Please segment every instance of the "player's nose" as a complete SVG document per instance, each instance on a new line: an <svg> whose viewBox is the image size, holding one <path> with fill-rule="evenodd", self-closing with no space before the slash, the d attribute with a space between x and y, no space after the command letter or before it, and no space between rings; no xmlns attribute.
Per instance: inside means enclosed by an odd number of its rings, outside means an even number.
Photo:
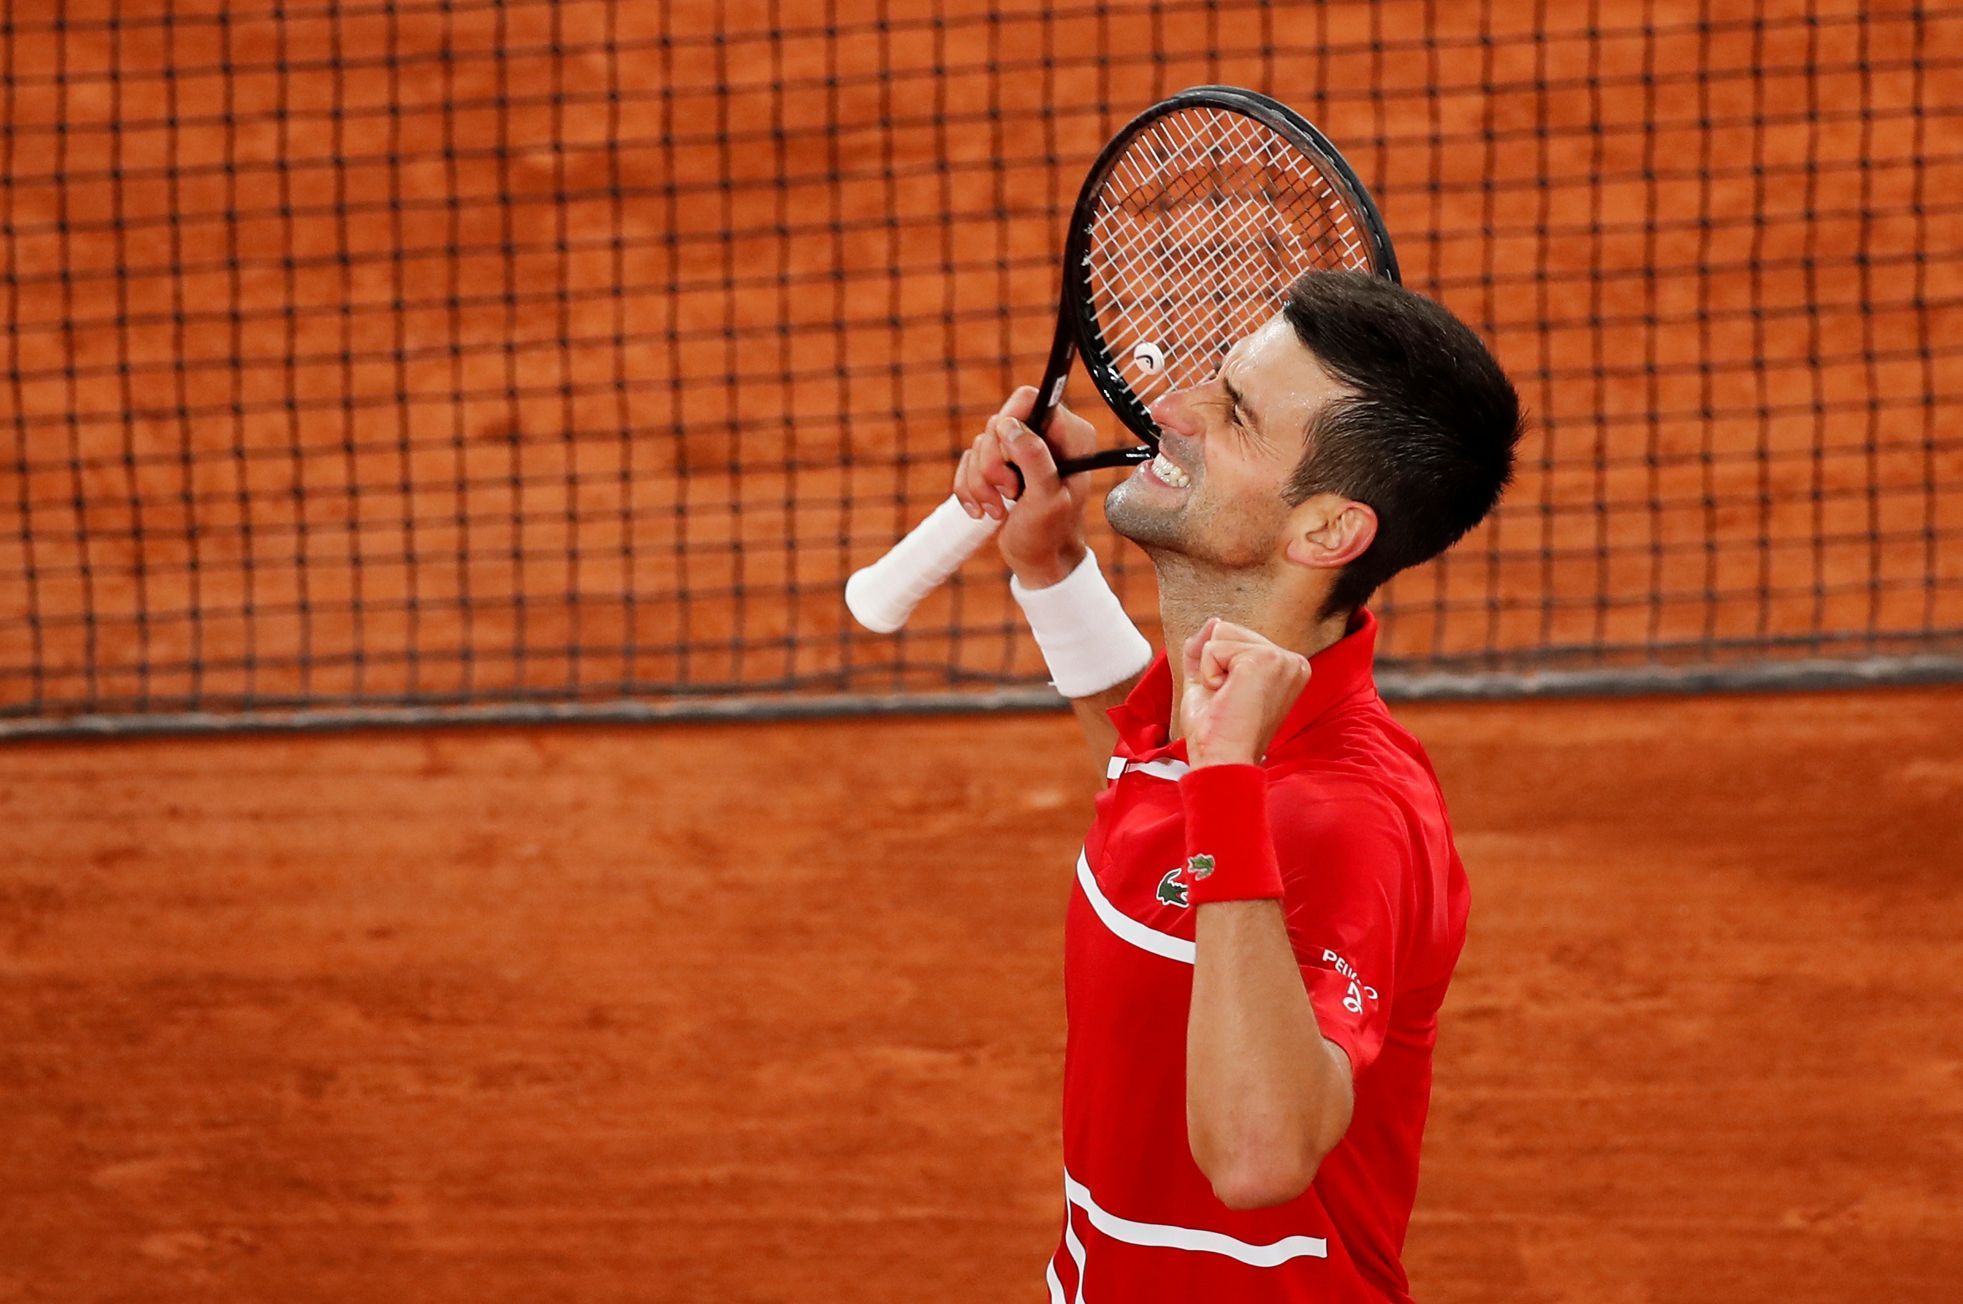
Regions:
<svg viewBox="0 0 1963 1304"><path fill-rule="evenodd" d="M1197 407L1192 400L1197 391L1192 388L1171 389L1151 404L1150 414L1154 422L1163 430L1189 438L1197 438L1203 431Z"/></svg>

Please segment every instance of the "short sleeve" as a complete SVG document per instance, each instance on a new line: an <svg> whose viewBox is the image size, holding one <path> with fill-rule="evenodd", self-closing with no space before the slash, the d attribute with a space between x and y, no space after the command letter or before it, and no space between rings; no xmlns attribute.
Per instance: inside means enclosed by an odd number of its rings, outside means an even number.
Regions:
<svg viewBox="0 0 1963 1304"><path fill-rule="evenodd" d="M1289 936L1323 1035L1344 1049L1357 1076L1377 1058L1387 1032L1413 857L1410 834L1396 807L1381 796L1364 792L1341 793L1298 782L1276 785L1269 793L1270 818L1285 889L1284 909Z"/></svg>

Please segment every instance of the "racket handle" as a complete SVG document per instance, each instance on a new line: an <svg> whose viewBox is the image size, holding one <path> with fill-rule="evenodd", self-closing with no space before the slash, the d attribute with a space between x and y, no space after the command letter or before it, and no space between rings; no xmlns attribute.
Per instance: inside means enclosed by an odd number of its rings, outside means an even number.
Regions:
<svg viewBox="0 0 1963 1304"><path fill-rule="evenodd" d="M1135 465L1151 460L1156 455L1156 449L1148 445L1140 445L1131 449L1107 450L1072 458L1061 458L1056 461L1059 478L1065 478L1088 471ZM1026 481L1019 467L1009 462L1009 468L1015 475L1018 497L1026 486Z"/></svg>
<svg viewBox="0 0 1963 1304"><path fill-rule="evenodd" d="M874 632L891 633L904 625L917 605L994 536L1002 521L985 515L979 520L969 517L957 499L951 495L879 560L853 574L845 586L846 605L861 625Z"/></svg>

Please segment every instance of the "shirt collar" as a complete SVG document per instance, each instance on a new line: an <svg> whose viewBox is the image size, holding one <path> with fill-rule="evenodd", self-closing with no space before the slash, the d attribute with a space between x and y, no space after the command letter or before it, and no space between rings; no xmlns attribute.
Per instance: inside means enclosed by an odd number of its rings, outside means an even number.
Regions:
<svg viewBox="0 0 1963 1304"><path fill-rule="evenodd" d="M1372 672L1377 623L1368 609L1357 610L1344 637L1311 657L1311 680L1278 729L1270 746L1271 753L1279 751L1286 741L1309 728L1338 703L1374 684ZM1169 742L1173 684L1167 652L1161 651L1125 701L1107 712L1132 759L1144 759L1148 753L1163 753L1185 758L1185 739Z"/></svg>

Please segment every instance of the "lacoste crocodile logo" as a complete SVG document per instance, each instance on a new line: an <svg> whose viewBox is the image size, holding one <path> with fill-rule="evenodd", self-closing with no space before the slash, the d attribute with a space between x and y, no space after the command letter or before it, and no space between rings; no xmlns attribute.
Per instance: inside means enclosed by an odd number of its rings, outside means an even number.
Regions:
<svg viewBox="0 0 1963 1304"><path fill-rule="evenodd" d="M1180 908L1189 908L1188 887L1180 878L1184 867L1176 867L1167 872L1159 882L1155 894L1157 900L1162 903Z"/></svg>

